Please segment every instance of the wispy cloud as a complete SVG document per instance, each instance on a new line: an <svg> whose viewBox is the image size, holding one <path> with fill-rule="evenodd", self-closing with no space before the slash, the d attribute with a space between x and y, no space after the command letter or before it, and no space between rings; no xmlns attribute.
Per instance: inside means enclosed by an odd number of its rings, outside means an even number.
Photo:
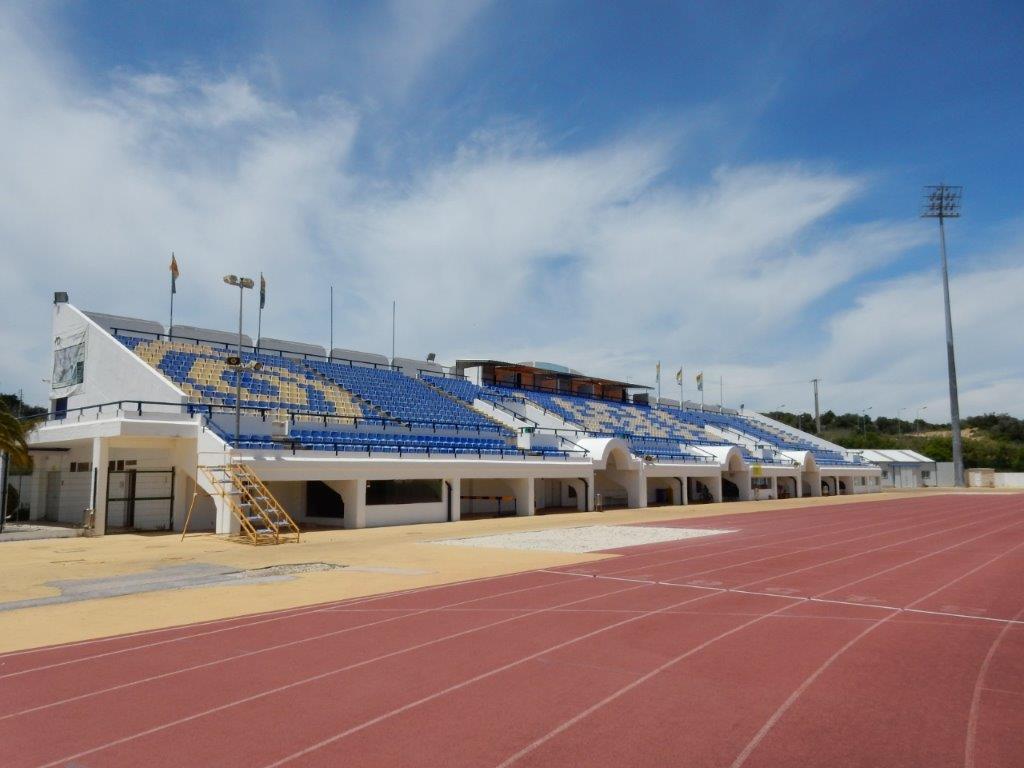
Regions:
<svg viewBox="0 0 1024 768"><path fill-rule="evenodd" d="M909 277L879 284L861 283L875 269L895 262L929 234L916 223L877 221L843 224L840 216L871 187L866 178L803 162L728 166L684 185L672 179L698 150L672 128L638 130L572 150L551 146L527 123L510 121L470 135L448 154L430 156L413 175L394 179L366 172L352 155L365 120L361 109L331 94L302 105L282 102L242 72L117 72L104 87L89 89L48 55L47 45L11 24L0 25L0 44L9 55L0 73L0 240L6 245L0 295L7 320L0 327L0 388L23 386L39 399L47 366L48 296L63 288L83 307L163 319L169 251L176 250L182 267L177 315L181 322L228 327L233 313L218 277L226 272L266 273L271 289L263 326L268 335L327 343L327 285L336 285L339 346L388 350L391 299L399 301L398 353L452 359L463 354L559 361L587 371L650 382L657 358L722 372L749 406L775 407L780 383L823 376L836 408L856 407L871 389L879 410L930 397L941 411L942 359L934 281ZM957 279L955 298L964 367L965 401L973 411L995 406L1024 371L999 356L1001 349L1022 360L1020 345L997 344L992 319L1009 327L1020 314L1024 273L998 263ZM414 43L400 69L415 74L474 16L475 3L409 29L430 39Z"/></svg>

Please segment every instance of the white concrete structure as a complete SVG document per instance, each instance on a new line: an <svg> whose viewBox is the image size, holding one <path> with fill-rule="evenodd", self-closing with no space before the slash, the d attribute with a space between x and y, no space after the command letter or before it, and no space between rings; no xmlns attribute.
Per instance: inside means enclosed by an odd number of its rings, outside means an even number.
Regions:
<svg viewBox="0 0 1024 768"><path fill-rule="evenodd" d="M858 451L864 458L881 468L880 481L882 487L896 488L934 487L938 485L938 474L936 461L909 449L865 449Z"/></svg>
<svg viewBox="0 0 1024 768"><path fill-rule="evenodd" d="M477 388L465 399L419 373L448 374L437 364L340 349L330 351L303 342L263 339L259 353L266 369L247 385L240 423L243 440L233 446L235 373L224 368L234 337L230 333L177 325L171 339L156 322L82 312L67 302L54 303L52 341L54 353L50 417L30 434L36 471L21 483L31 519L78 523L89 520L96 535L113 529L181 530L191 510L189 530L211 529L224 534L237 533L239 524L202 469L240 461L250 466L298 523L358 527L458 520L464 515L507 513L531 516L538 509L580 510L877 491L878 468L820 440L801 443L824 451L772 448L759 426L725 441L710 425L699 436L667 440L662 434L598 435L527 390L511 396ZM561 377L593 398L615 386L625 399L627 385L548 366L538 373ZM424 420L395 413L406 401L420 397L435 410ZM287 402L287 388L308 399L309 406ZM662 441L671 451L640 447L643 440ZM205 355L215 372L197 373ZM821 467L821 454L837 464ZM378 377L364 383L368 371Z"/></svg>

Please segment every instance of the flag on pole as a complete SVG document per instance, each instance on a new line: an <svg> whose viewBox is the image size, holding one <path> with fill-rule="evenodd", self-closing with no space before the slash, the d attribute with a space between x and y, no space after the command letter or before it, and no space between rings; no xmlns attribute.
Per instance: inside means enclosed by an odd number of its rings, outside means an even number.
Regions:
<svg viewBox="0 0 1024 768"><path fill-rule="evenodd" d="M266 281L261 272L260 279L260 303L259 307L261 310L265 308L266 300Z"/></svg>
<svg viewBox="0 0 1024 768"><path fill-rule="evenodd" d="M677 384L683 384L683 371L682 366L677 372L675 377Z"/></svg>
<svg viewBox="0 0 1024 768"><path fill-rule="evenodd" d="M172 294L176 293L176 281L179 276L179 270L174 253L172 251L172 259L169 267L171 275L171 290Z"/></svg>
<svg viewBox="0 0 1024 768"><path fill-rule="evenodd" d="M656 382L660 384L661 368L661 364L659 360L656 365Z"/></svg>
<svg viewBox="0 0 1024 768"><path fill-rule="evenodd" d="M697 389L703 393L704 376L703 372L699 372L696 376Z"/></svg>

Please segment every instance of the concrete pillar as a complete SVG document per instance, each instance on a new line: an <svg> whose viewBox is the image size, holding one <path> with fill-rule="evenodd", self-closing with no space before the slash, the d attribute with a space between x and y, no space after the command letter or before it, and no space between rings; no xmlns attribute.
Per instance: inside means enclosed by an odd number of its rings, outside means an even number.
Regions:
<svg viewBox="0 0 1024 768"><path fill-rule="evenodd" d="M627 477L626 483L628 499L628 507L636 509L648 507L647 479L642 471L637 471L626 475L632 475L632 477Z"/></svg>
<svg viewBox="0 0 1024 768"><path fill-rule="evenodd" d="M577 511L593 510L592 492L593 494L593 485L592 478L587 478L586 482L581 479L574 479L566 481L566 486L575 490L576 495L575 499ZM567 507L572 502L567 493L565 502Z"/></svg>
<svg viewBox="0 0 1024 768"><path fill-rule="evenodd" d="M516 498L517 516L531 516L535 514L535 488L533 478L522 478L508 481Z"/></svg>
<svg viewBox="0 0 1024 768"><path fill-rule="evenodd" d="M341 495L344 505L344 527L348 529L362 528L366 527L366 480L324 481L327 486Z"/></svg>
<svg viewBox="0 0 1024 768"><path fill-rule="evenodd" d="M821 481L822 479L819 472L815 472L813 473L806 473L808 484L810 488L810 497L822 497Z"/></svg>
<svg viewBox="0 0 1024 768"><path fill-rule="evenodd" d="M723 500L722 481L721 475L707 479L706 483L712 496L713 501L720 504Z"/></svg>
<svg viewBox="0 0 1024 768"><path fill-rule="evenodd" d="M749 471L733 473L729 479L736 484L738 491L738 499L741 501L747 501L755 499L751 484L752 480L752 474Z"/></svg>
<svg viewBox="0 0 1024 768"><path fill-rule="evenodd" d="M105 535L107 515L108 477L109 448L108 439L100 437L95 437L92 442L92 465L93 469L90 500L93 506L94 516L93 535Z"/></svg>
<svg viewBox="0 0 1024 768"><path fill-rule="evenodd" d="M233 513L231 505L228 499L218 493L211 494L214 502L216 516L215 521L215 533L225 535L236 535L241 531L240 523Z"/></svg>
<svg viewBox="0 0 1024 768"><path fill-rule="evenodd" d="M461 482L460 478L451 478L446 481L451 487L449 492L448 502L451 513L451 521L453 522L461 520Z"/></svg>
<svg viewBox="0 0 1024 768"><path fill-rule="evenodd" d="M794 478L796 490L796 497L801 499L803 494L802 490L802 486L801 477L798 475Z"/></svg>
<svg viewBox="0 0 1024 768"><path fill-rule="evenodd" d="M45 498L47 474L49 468L48 461L35 458L34 469L29 482L29 497L28 502L30 509L30 520L40 520L45 517Z"/></svg>

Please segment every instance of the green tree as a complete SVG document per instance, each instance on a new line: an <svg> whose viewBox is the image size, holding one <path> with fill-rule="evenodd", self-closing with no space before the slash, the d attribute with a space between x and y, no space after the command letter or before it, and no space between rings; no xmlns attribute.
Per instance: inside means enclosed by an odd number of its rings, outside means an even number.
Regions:
<svg viewBox="0 0 1024 768"><path fill-rule="evenodd" d="M19 467L27 467L30 462L26 437L29 423L20 420L4 406L0 406L0 453L7 454L10 458L12 466Z"/></svg>

